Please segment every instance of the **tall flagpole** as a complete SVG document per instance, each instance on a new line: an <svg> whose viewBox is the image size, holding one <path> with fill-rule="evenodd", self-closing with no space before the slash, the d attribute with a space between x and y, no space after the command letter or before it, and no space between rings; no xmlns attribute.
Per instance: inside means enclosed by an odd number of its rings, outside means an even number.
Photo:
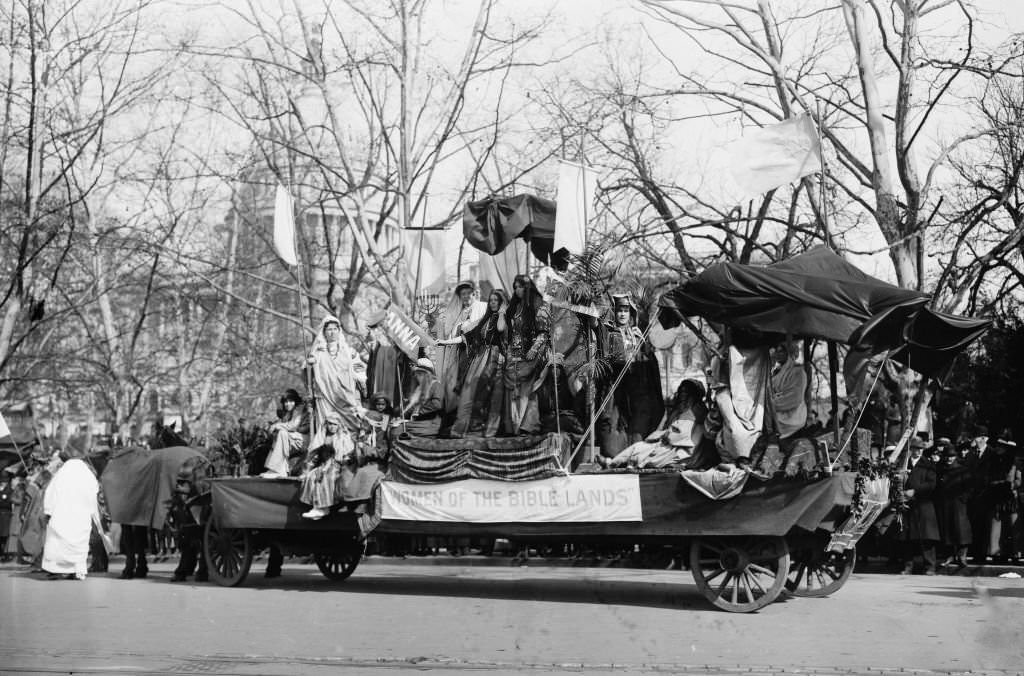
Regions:
<svg viewBox="0 0 1024 676"><path fill-rule="evenodd" d="M297 224L301 221L296 218L296 205L292 193L291 186L288 190L293 225L292 232L292 242L296 256L296 289L300 321L300 332L303 343L303 369L306 387L309 394L310 403L313 410L309 411L310 429L311 438L315 437L316 431L316 418L315 411L316 399L314 390L312 369L308 361L310 354L310 345L307 333L307 325L304 309L306 301L303 293L302 260L298 248L298 241Z"/></svg>

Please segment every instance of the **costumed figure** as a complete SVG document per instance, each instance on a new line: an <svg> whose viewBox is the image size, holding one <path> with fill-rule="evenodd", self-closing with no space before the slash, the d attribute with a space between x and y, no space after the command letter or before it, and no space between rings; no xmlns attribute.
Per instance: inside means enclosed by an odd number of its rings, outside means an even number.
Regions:
<svg viewBox="0 0 1024 676"><path fill-rule="evenodd" d="M348 461L354 449L352 438L343 426L340 416L334 412L330 412L325 422L323 444L309 450L299 499L302 503L311 505L312 509L302 514L304 518L315 520L321 519L329 513L331 507L337 503L337 485L343 464Z"/></svg>
<svg viewBox="0 0 1024 676"><path fill-rule="evenodd" d="M643 441L634 443L611 459L599 455L596 459L604 467L660 468L675 465L690 467L695 465L695 451L702 442L704 435L704 421L707 412L703 402L705 391L703 384L691 379L686 379L681 382L674 397L671 409L666 413L661 425Z"/></svg>
<svg viewBox="0 0 1024 676"><path fill-rule="evenodd" d="M84 579L86 575L90 536L94 522L99 523L98 496L99 484L91 467L81 458L72 458L64 463L49 482L44 497L43 511L48 518L42 562L42 569L50 574L50 579Z"/></svg>
<svg viewBox="0 0 1024 676"><path fill-rule="evenodd" d="M787 439L804 428L807 422L807 408L805 398L807 379L802 364L797 363L794 358L795 350L788 340L771 348L771 356L773 363L770 379L770 399L780 440Z"/></svg>
<svg viewBox="0 0 1024 676"><path fill-rule="evenodd" d="M391 423L394 418L393 407L389 396L382 392L377 392L370 397L370 409L366 411L367 422L372 432L372 444L376 458L382 470L390 456Z"/></svg>
<svg viewBox="0 0 1024 676"><path fill-rule="evenodd" d="M482 317L486 309L486 304L475 301L476 286L472 282L466 281L458 284L455 288L449 303L440 316L434 328L439 342L435 356L436 375L442 386L444 427L449 427L454 421L459 401L458 387L468 362L468 347L461 341L455 340L472 324Z"/></svg>
<svg viewBox="0 0 1024 676"><path fill-rule="evenodd" d="M362 411L357 386L357 371L355 365L358 358L350 348L342 335L339 319L329 315L323 320L307 361L310 369L314 399L313 424L308 447L312 450L324 445L326 436L325 422L332 417L341 428L343 433L352 434L361 427Z"/></svg>
<svg viewBox="0 0 1024 676"><path fill-rule="evenodd" d="M496 329L506 337L506 359L503 378L504 384L501 432L508 435L537 434L541 429L539 408L536 391L540 384L538 377L545 361L548 339L548 309L541 295L527 275L517 275L513 282L513 295L506 310L500 310Z"/></svg>
<svg viewBox="0 0 1024 676"><path fill-rule="evenodd" d="M459 397L455 423L450 434L455 437L472 436L495 436L499 430L501 418L501 403L503 398L502 369L505 363L503 334L498 328L499 315L508 307L508 297L503 290L493 290L488 297L487 311L479 320L464 328L463 334L456 338L438 342L442 344L464 343L468 349L470 361L458 389Z"/></svg>
<svg viewBox="0 0 1024 676"><path fill-rule="evenodd" d="M763 429L765 403L770 365L769 351L758 336L752 336L732 328L727 338L723 358L714 357L710 373L710 385L721 421L721 428L715 441L722 461L743 465L748 463L751 452Z"/></svg>
<svg viewBox="0 0 1024 676"><path fill-rule="evenodd" d="M373 394L382 393L392 402L397 401L401 394L401 385L407 382L411 367L409 358L390 339L384 326L388 313L383 310L372 314L366 321L368 332L366 343L368 347L367 372L367 391Z"/></svg>
<svg viewBox="0 0 1024 676"><path fill-rule="evenodd" d="M613 323L606 326L608 339L607 348L612 370L611 379L612 383L621 373L621 379L614 391L612 406L608 413L605 437L602 441L602 455L615 456L626 446L642 441L656 429L664 413L664 400L662 394L660 373L655 350L637 326L638 311L636 306L628 295L613 295Z"/></svg>
<svg viewBox="0 0 1024 676"><path fill-rule="evenodd" d="M266 459L264 477L281 477L290 475L306 446L309 429L309 417L301 398L296 390L288 389L280 399L280 407L278 411L279 420L270 426L270 432L273 438L273 446Z"/></svg>
<svg viewBox="0 0 1024 676"><path fill-rule="evenodd" d="M442 413L443 391L442 386L435 374L434 364L428 358L419 358L413 370L415 384L402 411L403 418L407 421L402 425L403 432L413 436L436 436L440 429Z"/></svg>

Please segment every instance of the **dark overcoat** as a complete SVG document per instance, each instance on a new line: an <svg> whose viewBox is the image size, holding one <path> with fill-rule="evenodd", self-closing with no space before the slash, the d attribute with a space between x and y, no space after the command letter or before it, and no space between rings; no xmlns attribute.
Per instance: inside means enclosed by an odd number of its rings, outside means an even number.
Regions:
<svg viewBox="0 0 1024 676"><path fill-rule="evenodd" d="M903 531L903 539L913 541L936 541L941 540L933 498L937 485L937 475L935 465L927 458L921 457L909 473L905 487L914 491L913 497L909 501L909 507L905 517L906 527Z"/></svg>
<svg viewBox="0 0 1024 676"><path fill-rule="evenodd" d="M973 479L971 471L961 460L957 459L953 463L940 468L939 477L939 487L938 512L942 542L947 545L960 546L972 544L972 532L968 514L967 505L973 486Z"/></svg>

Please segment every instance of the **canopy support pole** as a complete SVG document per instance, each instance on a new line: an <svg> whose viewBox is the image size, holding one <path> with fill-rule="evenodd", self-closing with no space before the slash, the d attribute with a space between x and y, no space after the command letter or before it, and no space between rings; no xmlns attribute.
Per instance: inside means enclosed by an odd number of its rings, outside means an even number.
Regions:
<svg viewBox="0 0 1024 676"><path fill-rule="evenodd" d="M838 412L838 384L837 380L838 364L838 350L835 341L828 341L829 380L830 392L830 410L832 421L833 442L836 448L839 449L840 437L840 422Z"/></svg>

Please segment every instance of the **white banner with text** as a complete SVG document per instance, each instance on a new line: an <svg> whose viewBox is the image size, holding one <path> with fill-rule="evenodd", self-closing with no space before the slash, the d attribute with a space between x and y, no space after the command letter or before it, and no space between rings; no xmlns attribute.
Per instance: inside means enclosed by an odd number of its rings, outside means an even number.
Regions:
<svg viewBox="0 0 1024 676"><path fill-rule="evenodd" d="M643 521L638 474L610 474L606 475L572 475L532 481L516 482L471 479L441 484L408 484L386 481L382 485L382 515L384 519L470 523Z"/></svg>

